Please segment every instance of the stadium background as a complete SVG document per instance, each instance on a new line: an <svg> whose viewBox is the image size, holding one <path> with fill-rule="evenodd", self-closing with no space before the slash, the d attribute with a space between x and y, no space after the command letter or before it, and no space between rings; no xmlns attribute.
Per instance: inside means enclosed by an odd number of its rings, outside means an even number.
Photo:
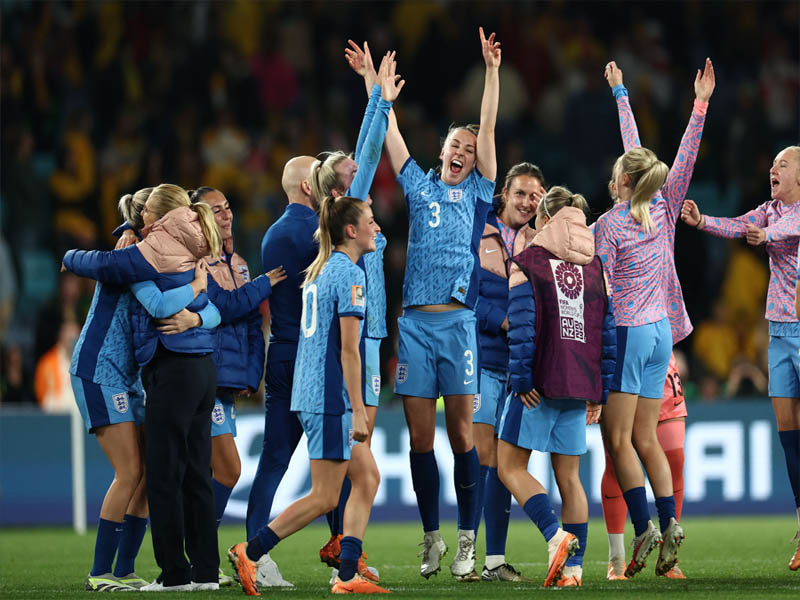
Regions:
<svg viewBox="0 0 800 600"><path fill-rule="evenodd" d="M64 456L58 418L37 417L34 380L46 381L51 363L40 360L51 348L66 355L88 310L93 283L58 273L62 252L69 247L110 248L119 195L165 181L192 188L207 184L223 190L234 208L236 248L258 272L261 237L286 204L279 182L283 165L290 156L353 148L366 98L362 83L342 59L347 38L369 41L374 56L396 48L399 70L408 81L395 108L412 156L425 168L435 166L441 137L450 122L476 121L484 75L476 27L496 31L502 44L501 99L497 131L499 173L523 159L541 165L549 184L563 184L588 197L596 216L609 206L606 184L613 161L621 151L615 104L602 74L606 61L615 59L623 71L643 142L670 164L691 111L693 75L707 55L714 61L717 81L689 194L709 215L734 216L768 200L768 169L777 150L799 141L800 11L796 2L292 2L3 2L0 38L0 340L2 344L0 504L15 496L8 491L51 476L64 489L53 457ZM678 225L675 259L696 332L679 346L686 359L682 369L690 416L741 415L743 436L752 442L750 422L773 422L765 395L767 334L763 314L768 272L764 249L716 239ZM386 256L390 338L383 346L384 403L389 407L407 227L401 191L384 159L372 185L376 216L389 240ZM11 443L9 432L25 425L23 440L56 426L39 459ZM775 481L774 499L789 499L784 475ZM49 471L25 471L25 465L44 466L51 458ZM767 466L753 463L742 482Z"/></svg>

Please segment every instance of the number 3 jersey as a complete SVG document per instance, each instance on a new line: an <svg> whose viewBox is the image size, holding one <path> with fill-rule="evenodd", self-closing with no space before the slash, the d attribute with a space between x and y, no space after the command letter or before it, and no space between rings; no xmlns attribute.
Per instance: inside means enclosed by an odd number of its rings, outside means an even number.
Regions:
<svg viewBox="0 0 800 600"><path fill-rule="evenodd" d="M403 289L403 307L450 303L452 298L473 309L478 295L478 260L477 253L486 216L491 206L495 183L483 177L475 168L460 185L447 185L433 169L425 174L413 159L409 158L397 178L404 191L409 217L409 234L406 267Z"/></svg>
<svg viewBox="0 0 800 600"><path fill-rule="evenodd" d="M341 338L340 317L354 316L362 320L359 326L359 340L366 307L365 272L351 261L347 255L338 251L334 251L322 271L313 282L304 285L302 293L302 311L299 341L292 388L291 411L338 415L352 409L344 380L341 359Z"/></svg>

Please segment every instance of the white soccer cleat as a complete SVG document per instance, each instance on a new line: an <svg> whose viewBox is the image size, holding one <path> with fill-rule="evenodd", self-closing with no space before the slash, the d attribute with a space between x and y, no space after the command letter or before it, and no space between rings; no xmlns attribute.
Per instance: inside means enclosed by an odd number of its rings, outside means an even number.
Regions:
<svg viewBox="0 0 800 600"><path fill-rule="evenodd" d="M549 587L555 584L559 579L569 557L575 554L579 547L579 543L577 537L573 534L559 528L557 532L548 542L548 555L549 555L547 576L544 582L544 587Z"/></svg>
<svg viewBox="0 0 800 600"><path fill-rule="evenodd" d="M450 568L452 575L458 577L465 577L469 575L474 571L475 563L475 554L476 556L474 534L471 536L464 532L459 530L458 545L458 552Z"/></svg>
<svg viewBox="0 0 800 600"><path fill-rule="evenodd" d="M268 554L264 554L256 563L256 582L259 587L293 587L295 585L283 579L276 563Z"/></svg>
<svg viewBox="0 0 800 600"><path fill-rule="evenodd" d="M122 581L109 572L109 573L93 576L88 574L85 585L85 590L90 591L112 592L119 591L134 591L138 588Z"/></svg>
<svg viewBox="0 0 800 600"><path fill-rule="evenodd" d="M219 568L218 579L219 587L228 587L233 585L234 581L233 577L226 575L222 569L223 568Z"/></svg>
<svg viewBox="0 0 800 600"><path fill-rule="evenodd" d="M426 578L426 579L440 571L442 557L446 555L448 548L438 532L424 533L424 540L420 545L424 547L418 554L422 559L420 570L420 575Z"/></svg>
<svg viewBox="0 0 800 600"><path fill-rule="evenodd" d="M674 517L671 517L669 525L663 534L663 538L656 566L656 575L661 576L665 575L677 564L678 558L678 549L685 537L684 532Z"/></svg>
<svg viewBox="0 0 800 600"><path fill-rule="evenodd" d="M191 591L214 591L219 590L220 586L218 582L203 582L199 583L195 582L191 582Z"/></svg>
<svg viewBox="0 0 800 600"><path fill-rule="evenodd" d="M646 560L650 553L662 540L661 535L654 525L652 521L650 520L645 531L640 535L633 538L632 545L633 549L632 558L626 569L624 574L626 578L631 578L646 566Z"/></svg>
<svg viewBox="0 0 800 600"><path fill-rule="evenodd" d="M164 586L162 581L155 580L151 583L138 589L141 592L189 592L195 590L193 583L184 584L169 586Z"/></svg>

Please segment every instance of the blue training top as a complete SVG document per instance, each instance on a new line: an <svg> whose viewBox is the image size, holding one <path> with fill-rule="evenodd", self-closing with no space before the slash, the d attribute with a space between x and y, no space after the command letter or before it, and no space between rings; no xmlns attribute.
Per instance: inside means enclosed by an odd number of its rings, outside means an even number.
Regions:
<svg viewBox="0 0 800 600"><path fill-rule="evenodd" d="M343 374L341 359L341 338L340 317L353 316L364 319L366 298L364 273L345 253L334 251L322 271L313 282L303 286L303 309L300 338L292 388L291 411L338 415L352 409Z"/></svg>
<svg viewBox="0 0 800 600"><path fill-rule="evenodd" d="M426 174L410 156L396 178L404 190L409 216L409 234L405 275L403 289L403 307L437 304L447 304L454 299L473 309L478 293L478 269L480 264L477 254L486 217L491 206L495 183L483 177L476 168L457 186L447 185L433 169Z"/></svg>

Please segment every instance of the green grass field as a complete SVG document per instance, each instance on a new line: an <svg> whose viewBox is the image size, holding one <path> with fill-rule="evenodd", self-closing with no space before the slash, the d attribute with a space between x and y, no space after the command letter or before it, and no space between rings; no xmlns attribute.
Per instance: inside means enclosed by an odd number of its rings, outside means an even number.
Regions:
<svg viewBox="0 0 800 600"><path fill-rule="evenodd" d="M790 517L728 517L720 518L686 518L683 523L688 537L681 551L681 566L689 579L677 582L654 577L655 555L648 560L648 568L631 581L606 582L607 544L602 521L592 520L581 589L545 589L540 586L546 572L547 548L540 534L529 521L512 520L507 548L507 560L538 583L457 583L448 572L455 542L455 526L451 523L441 527L452 550L445 558L443 572L427 581L418 575L417 543L421 541L421 530L417 523L375 524L368 529L365 550L370 556L369 564L379 568L383 584L397 596L408 598L448 598L465 597L510 600L527 597L532 593L578 594L584 598L642 598L648 596L706 598L800 598L800 572L790 572L786 566L795 546L789 539L796 529L796 520ZM84 581L91 564L95 531L80 537L68 529L42 528L0 529L0 598L85 598ZM318 549L328 538L326 525L316 523L283 542L272 553L285 578L297 586L291 590L265 589L262 595L298 599L328 597L330 569L318 561ZM137 572L149 580L157 575L148 533L137 563ZM243 526L224 526L220 531L220 548L224 558L224 548L243 539ZM196 592L189 594L170 594L169 598L213 596L244 597L239 586L214 592ZM478 564L481 569L483 538L480 534ZM232 574L226 560L222 568Z"/></svg>

